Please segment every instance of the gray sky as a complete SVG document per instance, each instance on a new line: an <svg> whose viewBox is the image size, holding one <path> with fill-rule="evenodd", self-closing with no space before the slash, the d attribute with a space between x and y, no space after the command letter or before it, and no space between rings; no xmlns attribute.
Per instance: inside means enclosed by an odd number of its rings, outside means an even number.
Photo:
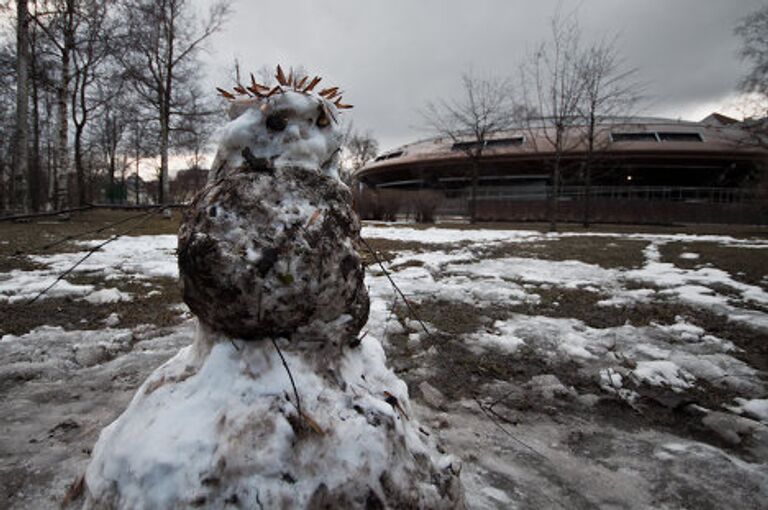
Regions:
<svg viewBox="0 0 768 510"><path fill-rule="evenodd" d="M360 130L371 130L384 150L429 135L418 112L430 100L458 95L460 75L471 68L476 74L514 77L519 63L532 48L548 36L548 23L558 4L557 0L477 0L473 2L450 0L271 0L234 0L234 14L223 32L212 39L206 59L211 86L230 86L234 58L238 58L244 71L277 64L305 66L309 73L322 75L325 83L343 86L345 102L352 102L356 108L345 113ZM563 0L566 9L581 5L578 16L586 41L619 34L620 51L629 66L639 68L639 78L648 84L649 106L641 113L698 120L715 109L732 114L736 85L745 68L736 55L739 41L732 32L739 19L764 4L762 0L584 0L580 2Z"/></svg>

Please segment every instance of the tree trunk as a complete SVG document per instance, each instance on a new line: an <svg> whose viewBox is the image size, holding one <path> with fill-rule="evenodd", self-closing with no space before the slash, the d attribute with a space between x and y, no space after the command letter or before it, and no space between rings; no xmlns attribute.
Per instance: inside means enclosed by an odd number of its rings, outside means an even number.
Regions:
<svg viewBox="0 0 768 510"><path fill-rule="evenodd" d="M169 138L169 121L168 117L167 106L165 106L161 108L160 129L160 153L161 159L160 180L158 188L158 204L164 204L168 201L170 192L168 172Z"/></svg>
<svg viewBox="0 0 768 510"><path fill-rule="evenodd" d="M29 20L27 0L18 0L17 5L17 85L16 98L15 155L14 161L16 182L14 184L14 204L25 212L29 209L28 175L29 171L28 156L28 72L29 68L28 55L29 44L28 39L28 26Z"/></svg>
<svg viewBox="0 0 768 510"><path fill-rule="evenodd" d="M68 113L69 63L69 53L66 49L62 52L61 67L61 74L60 81L57 87L57 134L55 156L57 171L57 187L54 207L57 209L69 208L70 188L70 181L68 145Z"/></svg>
<svg viewBox="0 0 768 510"><path fill-rule="evenodd" d="M82 144L82 140L84 124L75 123L74 151L75 157L75 170L77 185L77 207L83 206L87 202L86 197L86 187L85 170L83 161Z"/></svg>
<svg viewBox="0 0 768 510"><path fill-rule="evenodd" d="M595 129L596 121L594 113L591 112L588 129L588 145L585 159L584 178L584 199L583 222L583 226L586 230L590 227L591 219L591 177L593 161L595 134Z"/></svg>
<svg viewBox="0 0 768 510"><path fill-rule="evenodd" d="M469 220L471 224L476 223L477 217L477 192L479 176L479 161L476 159L472 159L472 171L471 190L469 208Z"/></svg>
<svg viewBox="0 0 768 510"><path fill-rule="evenodd" d="M141 151L140 150L140 142L137 134L135 149L135 168L135 201L136 205L140 205L140 178L139 171ZM134 128L138 131L138 125Z"/></svg>
<svg viewBox="0 0 768 510"><path fill-rule="evenodd" d="M33 41L30 61L33 78L31 81L32 89L32 107L33 145L31 163L32 166L30 174L31 207L35 211L40 211L42 203L45 203L44 182L42 170L41 155L40 112L39 114L39 84L36 78L37 72L36 44Z"/></svg>
<svg viewBox="0 0 768 510"><path fill-rule="evenodd" d="M549 229L553 232L557 231L557 225L559 218L559 193L561 166L562 144L562 134L558 132L557 137L552 176L551 193L549 199L549 208L550 222Z"/></svg>
<svg viewBox="0 0 768 510"><path fill-rule="evenodd" d="M58 116L56 158L58 170L58 187L56 201L56 208L68 208L71 202L71 187L75 181L69 161L68 144L68 110L70 75L70 58L74 45L74 5L73 0L67 0L65 18L63 29L63 45L61 49L61 72L60 81L57 88L57 106Z"/></svg>

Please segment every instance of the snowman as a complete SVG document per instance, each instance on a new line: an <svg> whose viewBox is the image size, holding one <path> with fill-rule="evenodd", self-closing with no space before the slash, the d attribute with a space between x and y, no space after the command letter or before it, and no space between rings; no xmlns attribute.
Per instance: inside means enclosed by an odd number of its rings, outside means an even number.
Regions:
<svg viewBox="0 0 768 510"><path fill-rule="evenodd" d="M360 224L351 207L350 191L338 178L341 137L339 115L346 107L337 87L320 88L321 79L284 73L278 65L275 87L264 87L251 78L251 85L218 91L230 102L229 123L221 130L220 145L207 184L186 211L179 232L178 258L183 298L199 321L194 341L158 369L142 384L125 412L101 432L85 477L85 508L464 508L459 462L452 456L438 453L434 438L413 417L406 385L386 365L386 357L378 339L360 333L368 318L369 300L357 248Z"/></svg>

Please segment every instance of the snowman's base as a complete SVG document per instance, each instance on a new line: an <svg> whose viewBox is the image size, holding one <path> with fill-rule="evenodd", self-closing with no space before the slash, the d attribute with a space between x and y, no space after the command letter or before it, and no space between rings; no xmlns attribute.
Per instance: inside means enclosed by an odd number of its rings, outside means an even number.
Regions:
<svg viewBox="0 0 768 510"><path fill-rule="evenodd" d="M458 463L449 456L440 456L412 417L405 384L386 368L384 352L376 339L367 336L358 347L347 349L332 359L287 345L282 350L298 389L303 417L298 414L290 380L276 349L270 342L232 342L200 328L196 341L158 369L143 384L124 413L101 433L86 475L86 508L183 508L194 506L217 508L460 508L464 506Z"/></svg>

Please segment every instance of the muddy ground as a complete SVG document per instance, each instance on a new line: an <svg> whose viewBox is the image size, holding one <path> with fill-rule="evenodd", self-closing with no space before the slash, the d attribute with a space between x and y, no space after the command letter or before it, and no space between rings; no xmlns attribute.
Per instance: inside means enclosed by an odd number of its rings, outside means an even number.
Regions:
<svg viewBox="0 0 768 510"><path fill-rule="evenodd" d="M663 298L611 307L597 304L609 296L604 289L532 283L511 276L509 282L523 286L536 300L468 303L434 296L409 295L412 311L400 301L387 302L388 323L402 326L378 332L393 368L408 383L417 415L449 451L461 457L470 506L482 508L763 508L768 498L768 431L761 419L727 411L737 397L767 398L760 385L768 383L768 331L744 321L734 323L726 313L674 299ZM192 340L194 321L185 310L173 278L110 281L108 285L136 296L132 301L92 304L68 297L43 299L31 304L0 302L0 379L0 508L57 508L84 469L99 431L121 413L147 374ZM662 327L683 321L736 346L731 356L752 369L750 390L703 381L682 390L630 381L624 386L637 396L630 400L602 388L594 366L572 357L549 355L530 342L511 352L474 348L471 335L493 331L502 322L524 317L575 319L595 331ZM403 255L470 250L477 261L510 257L551 261L578 261L607 270L643 268L648 240L592 236L575 226L565 227L580 237L543 238L529 243L424 243L372 237L369 242L397 281L426 263ZM0 273L41 268L29 255L83 250L74 240L99 239L131 229L129 235L174 234L179 220L127 212L101 211L75 214L67 221L48 220L18 224L0 223ZM734 280L768 291L766 250L702 240L664 242L659 248L661 260L684 269L711 267L727 272ZM668 227L596 226L589 232L718 234L747 239L768 239L767 230L754 227ZM74 273L67 282L107 286L97 275ZM758 314L768 311L763 303L741 301L738 305ZM481 225L481 228L535 230L539 225ZM616 366L631 371L636 360L617 357ZM737 301L737 290L724 286L718 293ZM363 253L373 273L380 272L372 254ZM420 334L416 317L426 325L430 334ZM626 288L654 286L627 281ZM689 251L699 255L696 259L680 257ZM117 314L120 323L108 322Z"/></svg>

